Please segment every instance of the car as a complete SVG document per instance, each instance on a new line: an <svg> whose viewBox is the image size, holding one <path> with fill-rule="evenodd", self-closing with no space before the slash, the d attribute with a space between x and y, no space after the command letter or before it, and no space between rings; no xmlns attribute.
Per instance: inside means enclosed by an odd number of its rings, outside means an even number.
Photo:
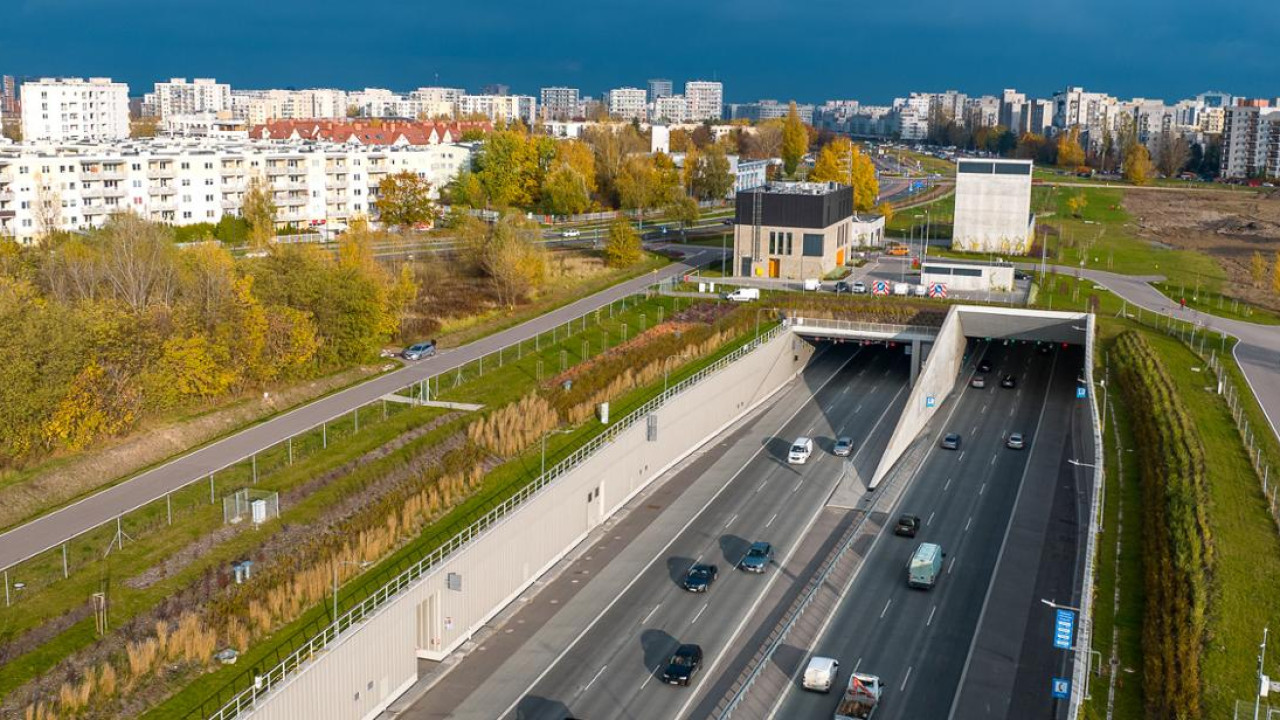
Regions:
<svg viewBox="0 0 1280 720"><path fill-rule="evenodd" d="M435 355L436 351L436 344L434 340L414 344L404 349L401 354L403 359L411 361L415 361Z"/></svg>
<svg viewBox="0 0 1280 720"><path fill-rule="evenodd" d="M720 222L724 225L733 225L735 222L735 218L731 217L727 217L729 218L725 218Z"/></svg>
<svg viewBox="0 0 1280 720"><path fill-rule="evenodd" d="M561 235L564 238L575 238L581 235L580 231L575 229L570 229L562 232Z"/></svg>
<svg viewBox="0 0 1280 720"><path fill-rule="evenodd" d="M813 442L811 438L801 436L795 440L790 449L788 455L788 464L804 464L809 458L813 450Z"/></svg>
<svg viewBox="0 0 1280 720"><path fill-rule="evenodd" d="M702 564L695 564L687 572L683 582L683 588L690 592L706 592L718 576L718 569L716 565Z"/></svg>
<svg viewBox="0 0 1280 720"><path fill-rule="evenodd" d="M941 441L941 448L949 450L958 450L962 438L956 433L947 433Z"/></svg>
<svg viewBox="0 0 1280 720"><path fill-rule="evenodd" d="M836 294L847 293L852 293L852 286L846 281L841 280L835 283L833 290Z"/></svg>
<svg viewBox="0 0 1280 720"><path fill-rule="evenodd" d="M987 373L992 370L992 366L990 362L986 360L984 360L979 363L978 368L978 372L983 373Z"/></svg>
<svg viewBox="0 0 1280 720"><path fill-rule="evenodd" d="M980 389L985 388L985 378L980 375L975 375L971 380L971 387L976 389Z"/></svg>
<svg viewBox="0 0 1280 720"><path fill-rule="evenodd" d="M1022 270L1015 270L1014 276L1016 280L1025 280L1030 279L1030 275Z"/></svg>
<svg viewBox="0 0 1280 720"><path fill-rule="evenodd" d="M1011 389L1016 387L1016 378L1011 374L1007 374L1002 377L1001 382L1001 387Z"/></svg>
<svg viewBox="0 0 1280 720"><path fill-rule="evenodd" d="M688 686L693 676L702 664L703 655L701 647L695 644L681 644L673 653L662 673L662 680L669 684Z"/></svg>
<svg viewBox="0 0 1280 720"><path fill-rule="evenodd" d="M738 565L739 569L749 572L758 573L763 573L773 556L773 548L768 542L758 541L752 544Z"/></svg>
<svg viewBox="0 0 1280 720"><path fill-rule="evenodd" d="M852 288L854 294L866 294L868 291L866 284L862 281L854 281Z"/></svg>
<svg viewBox="0 0 1280 720"><path fill-rule="evenodd" d="M833 447L833 454L840 457L846 457L851 455L853 447L853 439L848 436L840 436L836 441Z"/></svg>
<svg viewBox="0 0 1280 720"><path fill-rule="evenodd" d="M814 656L810 661L802 677L802 688L817 692L827 693L835 683L838 673L839 661L833 658Z"/></svg>
<svg viewBox="0 0 1280 720"><path fill-rule="evenodd" d="M894 535L909 537L915 538L921 525L921 519L917 516L909 514L901 514L894 527Z"/></svg>
<svg viewBox="0 0 1280 720"><path fill-rule="evenodd" d="M1009 435L1006 441L1006 446L1010 449L1020 450L1024 448L1025 444L1024 434L1015 432Z"/></svg>

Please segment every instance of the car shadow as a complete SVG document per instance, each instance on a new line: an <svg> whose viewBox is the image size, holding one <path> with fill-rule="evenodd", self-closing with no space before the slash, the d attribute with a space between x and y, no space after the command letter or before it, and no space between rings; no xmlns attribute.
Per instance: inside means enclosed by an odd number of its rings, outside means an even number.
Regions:
<svg viewBox="0 0 1280 720"><path fill-rule="evenodd" d="M721 553L727 565L731 568L736 568L738 564L746 554L750 547L751 542L738 536L730 534L720 536L719 545Z"/></svg>
<svg viewBox="0 0 1280 720"><path fill-rule="evenodd" d="M646 629L641 633L640 642L646 670L660 679L662 670L680 643L677 639L665 631L656 629Z"/></svg>
<svg viewBox="0 0 1280 720"><path fill-rule="evenodd" d="M765 449L769 456L781 464L788 465L788 458L790 449L793 441L778 437L768 437L764 442Z"/></svg>
<svg viewBox="0 0 1280 720"><path fill-rule="evenodd" d="M800 666L806 656L806 652L799 648L784 643L778 646L772 658L772 663L785 674L789 676Z"/></svg>
<svg viewBox="0 0 1280 720"><path fill-rule="evenodd" d="M683 588L683 583L688 572L694 563L693 559L677 556L667 558L667 568L671 581L679 587Z"/></svg>
<svg viewBox="0 0 1280 720"><path fill-rule="evenodd" d="M559 701L536 696L524 696L516 707L515 716L516 720L568 720L574 716L566 705Z"/></svg>

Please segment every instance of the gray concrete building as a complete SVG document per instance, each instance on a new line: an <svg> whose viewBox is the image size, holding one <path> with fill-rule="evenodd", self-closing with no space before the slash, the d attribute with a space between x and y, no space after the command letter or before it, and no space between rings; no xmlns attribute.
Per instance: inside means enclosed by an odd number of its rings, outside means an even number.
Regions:
<svg viewBox="0 0 1280 720"><path fill-rule="evenodd" d="M945 259L929 259L924 262L921 269L921 284L930 287L936 284L943 285L947 291L990 292L1007 292L1014 288L1015 274L1013 264L1006 262L991 262L957 261Z"/></svg>
<svg viewBox="0 0 1280 720"><path fill-rule="evenodd" d="M1011 255L1025 254L1029 249L1034 233L1035 220L1030 209L1033 164L1028 160L976 159L961 159L957 164L954 225L952 249L971 252L993 252Z"/></svg>
<svg viewBox="0 0 1280 720"><path fill-rule="evenodd" d="M758 277L800 279L821 277L845 262L855 242L853 192L851 187L833 183L771 183L755 189L737 193L735 203L733 275L737 277Z"/></svg>

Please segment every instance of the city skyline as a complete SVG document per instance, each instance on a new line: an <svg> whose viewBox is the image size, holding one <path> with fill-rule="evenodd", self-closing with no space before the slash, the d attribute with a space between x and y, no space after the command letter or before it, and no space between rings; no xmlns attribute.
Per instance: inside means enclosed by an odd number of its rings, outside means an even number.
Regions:
<svg viewBox="0 0 1280 720"><path fill-rule="evenodd" d="M242 0L186 3L180 10L147 0L130 3L126 10L99 0L27 1L0 30L0 52L6 59L5 73L29 76L109 76L128 83L135 97L168 77L215 77L238 88L313 87L410 89L433 84L475 90L489 83L505 83L516 93L536 95L541 86L571 86L593 96L612 87L640 86L649 78L720 80L725 86L727 102L771 98L812 102L847 97L878 105L914 90L995 94L1010 86L1039 97L1068 85L1094 88L1119 96L1177 99L1215 88L1244 96L1274 96L1275 61L1267 50L1266 29L1280 22L1280 8L1217 9L1218 20L1237 28L1227 40L1200 34L1201 12L1163 7L1156 16L1152 2L1117 8L1087 0L1066 20L1056 8L1029 8L1003 3L978 17L969 17L938 0L922 0L911 22L879 9L826 11L832 22L812 23L812 17L765 6L682 8L661 2L646 13L654 18L680 17L682 26L629 36L626 44L615 42L616 17L573 15L568 8L488 6L470 10L475 22L442 26L423 8L400 8L398 22L386 23L387 16L343 18L344 53L326 39L342 6L325 0L303 7L288 2L259 7ZM669 41L691 22L719 29L699 36L695 48ZM770 40L758 33L762 26L793 38L784 54L769 52ZM52 43L22 28L61 26L68 42ZM841 57L835 49L849 38L849 22L860 54ZM849 71L802 72L824 63L844 64ZM1198 60L1193 64L1168 64L1170 52ZM752 41L762 51L740 52ZM121 40L146 36L145 44Z"/></svg>

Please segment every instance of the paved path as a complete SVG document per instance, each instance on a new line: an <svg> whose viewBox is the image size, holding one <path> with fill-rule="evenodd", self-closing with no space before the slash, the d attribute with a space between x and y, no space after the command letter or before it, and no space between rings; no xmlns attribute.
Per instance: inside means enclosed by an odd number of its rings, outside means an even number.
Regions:
<svg viewBox="0 0 1280 720"><path fill-rule="evenodd" d="M516 326L370 380L295 409L182 456L0 535L0 569L8 568L176 490L331 419L337 418L413 383L452 370L489 353L558 326L574 318L644 289L659 279L680 275L719 255L719 251L688 247L685 260L617 285Z"/></svg>
<svg viewBox="0 0 1280 720"><path fill-rule="evenodd" d="M1107 288L1128 302L1149 311L1167 314L1184 321L1197 323L1206 328L1238 338L1234 354L1274 433L1280 438L1280 427L1276 426L1280 418L1280 326L1270 326L1219 317L1191 309L1185 309L1149 284L1165 279L1159 276L1131 276L1096 270L1084 269L1079 271L1081 276ZM1065 274L1075 274L1076 268L1059 267L1058 271ZM1039 270L1038 264L1020 264L1023 269Z"/></svg>

